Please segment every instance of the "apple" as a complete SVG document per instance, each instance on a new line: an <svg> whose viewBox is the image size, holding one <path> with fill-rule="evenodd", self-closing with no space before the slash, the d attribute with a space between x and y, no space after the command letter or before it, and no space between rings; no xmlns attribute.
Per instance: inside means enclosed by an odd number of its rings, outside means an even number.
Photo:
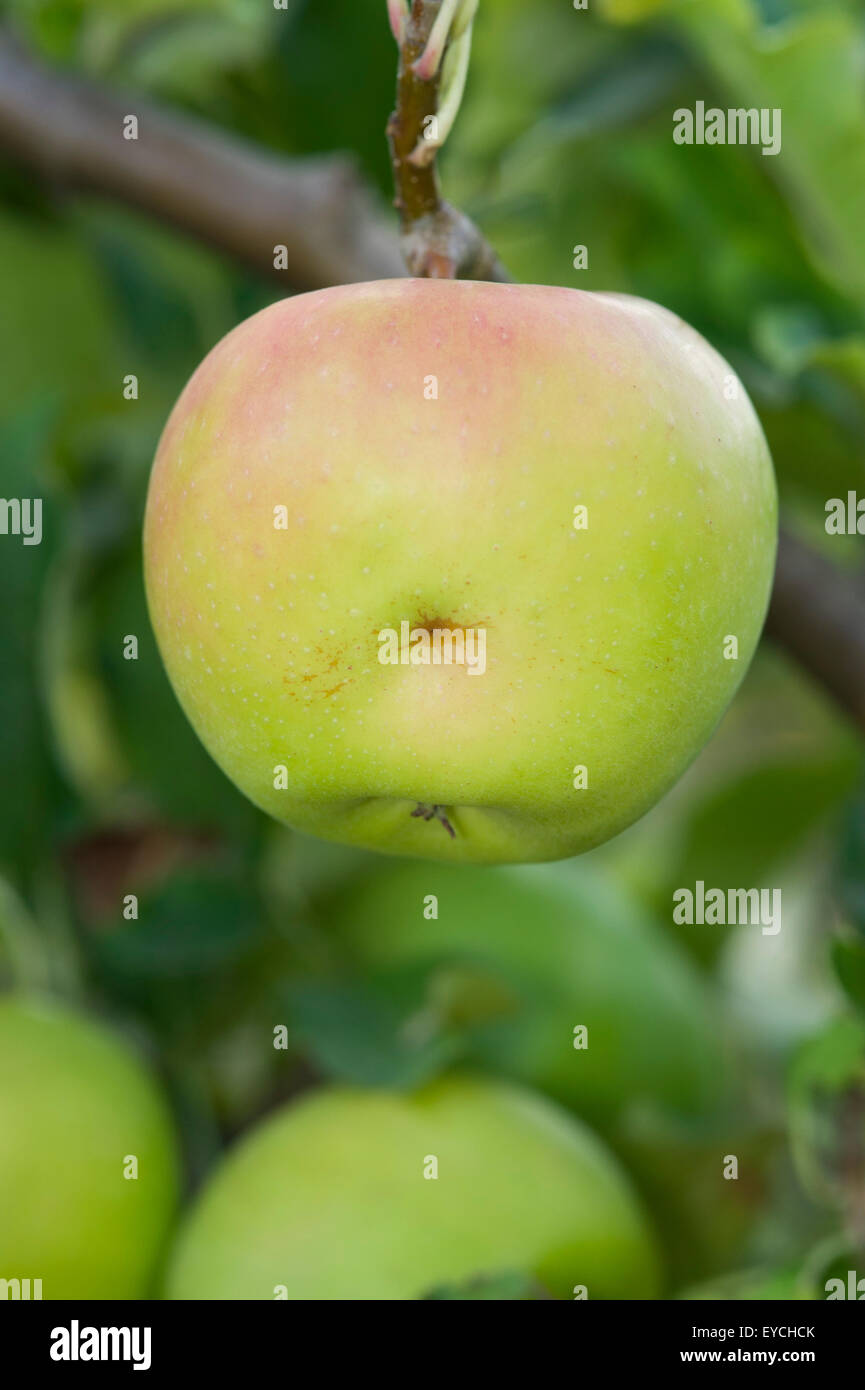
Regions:
<svg viewBox="0 0 865 1390"><path fill-rule="evenodd" d="M0 999L0 1279L24 1281L29 1280L30 1297L38 1297L36 1281L41 1281L42 1299L140 1299L151 1295L157 1265L175 1211L179 1178L175 1140L166 1107L151 1076L127 1047L104 1026L46 999L14 994Z"/></svg>
<svg viewBox="0 0 865 1390"><path fill-rule="evenodd" d="M254 803L279 820L323 838L414 857L486 863L556 859L589 850L636 820L671 786L707 741L748 666L763 623L775 561L776 493L770 457L755 413L732 370L699 335L671 313L642 299L552 287L410 280L337 287L277 302L230 332L197 369L166 424L152 472L144 530L146 584L152 622L167 670L182 706L215 760Z"/></svg>
<svg viewBox="0 0 865 1390"><path fill-rule="evenodd" d="M167 1274L167 1296L176 1299L402 1300L423 1298L441 1287L505 1273L532 1275L554 1298L573 1299L576 1286L585 1286L589 1298L647 1299L658 1292L658 1266L652 1237L628 1184L613 1158L589 1130L534 1093L469 1077L449 1077L411 1095L362 1089L324 1088L276 1112L245 1137L214 1174L182 1228Z"/></svg>
<svg viewBox="0 0 865 1390"><path fill-rule="evenodd" d="M466 1036L473 1061L546 1091L604 1127L647 1103L682 1116L705 1113L723 1101L727 1068L714 998L693 965L643 910L590 864L485 868L417 862L376 866L321 898L316 908L319 922L361 971L395 978L408 966L424 970L430 1000L454 977L460 996L456 1003L468 1021ZM485 1010L491 988L499 993L497 1007ZM472 1021L473 993L477 994L477 1017Z"/></svg>

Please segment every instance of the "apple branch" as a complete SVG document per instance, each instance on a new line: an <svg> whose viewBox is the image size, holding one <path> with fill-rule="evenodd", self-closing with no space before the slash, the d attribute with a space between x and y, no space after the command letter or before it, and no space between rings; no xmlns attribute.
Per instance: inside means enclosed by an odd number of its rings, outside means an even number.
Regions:
<svg viewBox="0 0 865 1390"><path fill-rule="evenodd" d="M765 633L781 646L822 684L860 728L865 730L865 585L857 578L845 573L789 533L781 531L774 585Z"/></svg>
<svg viewBox="0 0 865 1390"><path fill-rule="evenodd" d="M85 80L53 70L24 51L6 31L0 30L0 149L41 175L58 189L106 195L132 205L212 245L263 274L298 289L401 275L403 266L391 232L347 157L295 160L270 155L185 118L166 115L137 96L118 97ZM138 117L138 140L123 139L123 120L128 113ZM286 269L274 269L274 247L285 246Z"/></svg>
<svg viewBox="0 0 865 1390"><path fill-rule="evenodd" d="M421 277L508 281L510 276L471 219L443 199L434 157L449 132L461 99L468 61L471 27L477 0L413 0L410 9L398 0L389 0L389 16L399 50L396 108L387 125L396 194L394 201L400 215L402 252L409 273Z"/></svg>
<svg viewBox="0 0 865 1390"><path fill-rule="evenodd" d="M403 274L398 242L345 159L290 160L264 153L202 125L156 110L136 96L123 102L91 82L61 74L32 58L0 29L0 149L61 191L97 193L115 199L195 236L271 278L302 290ZM861 729L865 730L865 595L862 584L783 532L766 633L818 680ZM419 273L426 264L445 271L454 265L479 279L508 277L471 223L450 224L454 209L445 214L443 232L435 223L441 203L433 167L408 162L435 104L434 83L410 77L407 69L423 52L439 5L432 0L416 0L410 13L404 0L389 0L392 23L400 45L399 107L389 123L398 193L409 245L409 265ZM122 116L138 113L141 138L137 144L121 139ZM288 271L273 269L273 245L287 246Z"/></svg>

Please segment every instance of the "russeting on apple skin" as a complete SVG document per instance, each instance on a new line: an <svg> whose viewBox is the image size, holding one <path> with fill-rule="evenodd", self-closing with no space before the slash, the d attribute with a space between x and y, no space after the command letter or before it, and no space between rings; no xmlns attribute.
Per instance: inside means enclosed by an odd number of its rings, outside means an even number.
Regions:
<svg viewBox="0 0 865 1390"><path fill-rule="evenodd" d="M658 305L634 298L551 287L408 280L339 287L280 301L234 329L206 358L183 392L165 428L153 470L144 529L149 610L168 673L187 715L213 757L248 797L275 818L315 835L394 854L478 862L550 860L586 851L631 824L665 793L709 739L750 662L767 608L776 547L776 489L768 450L753 408L731 368L696 332ZM485 646L484 664L423 664L436 632ZM386 632L409 634L395 665L382 662Z"/></svg>
<svg viewBox="0 0 865 1390"><path fill-rule="evenodd" d="M424 1298L440 1287L511 1272L532 1276L555 1298L572 1300L579 1285L591 1298L639 1299L657 1296L659 1273L654 1241L630 1186L614 1158L585 1126L534 1093L497 1083L452 1076L409 1096L383 1091L325 1088L279 1110L243 1138L211 1178L183 1226L168 1271L167 1297L185 1300L400 1300Z"/></svg>

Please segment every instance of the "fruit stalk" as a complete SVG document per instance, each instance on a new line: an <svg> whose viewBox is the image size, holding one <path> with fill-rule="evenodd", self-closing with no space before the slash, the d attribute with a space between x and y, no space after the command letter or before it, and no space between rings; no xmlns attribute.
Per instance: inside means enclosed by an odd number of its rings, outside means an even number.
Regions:
<svg viewBox="0 0 865 1390"><path fill-rule="evenodd" d="M465 80L473 6L455 5L445 0L414 0L408 15L389 6L391 25L399 46L396 106L386 126L395 186L394 204L400 213L402 254L410 274L424 278L465 278L506 282L511 277L470 219L443 199L434 157L452 126ZM440 18L451 22L443 45Z"/></svg>

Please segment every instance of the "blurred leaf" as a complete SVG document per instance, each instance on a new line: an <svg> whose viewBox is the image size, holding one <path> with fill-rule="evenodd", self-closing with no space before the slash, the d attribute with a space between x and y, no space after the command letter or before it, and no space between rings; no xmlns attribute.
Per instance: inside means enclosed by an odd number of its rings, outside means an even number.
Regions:
<svg viewBox="0 0 865 1390"><path fill-rule="evenodd" d="M103 67L114 54L117 48L131 33L192 12L244 5L245 0L5 0L4 6L32 43L54 58L76 56L85 67Z"/></svg>
<svg viewBox="0 0 865 1390"><path fill-rule="evenodd" d="M0 359L4 363L0 381L0 415L25 408L31 401L34 408L44 406L48 397L80 404L109 383L119 383L114 332L107 298L89 253L68 229L32 218L22 219L0 215L0 262L9 269L3 280L3 311L0 317Z"/></svg>
<svg viewBox="0 0 865 1390"><path fill-rule="evenodd" d="M89 48L122 79L185 102L213 99L222 92L234 73L248 69L264 58L276 37L276 24L287 22L288 15L256 0L208 0L207 5L169 12L162 23L131 26L117 15L113 24L103 24L91 34Z"/></svg>
<svg viewBox="0 0 865 1390"><path fill-rule="evenodd" d="M351 148L364 172L390 196L391 170L383 129L393 104L396 54L384 4L358 4L356 0L330 0L324 5L307 0L280 17L274 36L271 100L280 117L275 137L280 147L312 153Z"/></svg>
<svg viewBox="0 0 865 1390"><path fill-rule="evenodd" d="M600 6L603 17L619 23L626 23L639 22L656 14L663 9L668 0L600 0Z"/></svg>
<svg viewBox="0 0 865 1390"><path fill-rule="evenodd" d="M46 954L46 942L33 917L22 900L9 883L0 877L0 979L4 988L39 989L49 986L51 976Z"/></svg>
<svg viewBox="0 0 865 1390"><path fill-rule="evenodd" d="M848 795L858 776L857 762L846 757L823 761L795 761L751 769L711 793L688 819L678 854L670 869L666 886L659 898L659 909L670 914L673 891L701 880L711 888L767 885L767 878ZM708 951L714 951L722 942L722 933L698 938Z"/></svg>
<svg viewBox="0 0 865 1390"><path fill-rule="evenodd" d="M82 798L100 805L108 802L127 781L128 770L112 724L105 691L90 669L86 633L78 606L79 567L72 557L64 558L57 565L46 590L41 633L45 698L53 732L57 757L71 784Z"/></svg>
<svg viewBox="0 0 865 1390"><path fill-rule="evenodd" d="M526 159L532 152L547 159L560 155L563 143L594 138L601 132L626 125L652 112L668 97L671 87L684 76L685 60L681 50L668 41L652 39L643 43L616 50L607 63L598 65L576 91L557 104L509 150L509 161Z"/></svg>
<svg viewBox="0 0 865 1390"><path fill-rule="evenodd" d="M777 1161L780 1138L764 1122L751 1126L743 1115L718 1117L711 1124L675 1124L655 1108L637 1099L617 1140L616 1150L628 1170L639 1177L641 1192L651 1211L653 1224L662 1239L667 1267L674 1286L726 1270L745 1259L759 1213L766 1206L768 1173ZM740 1180L724 1182L720 1177L723 1155L733 1152L739 1159Z"/></svg>
<svg viewBox="0 0 865 1390"><path fill-rule="evenodd" d="M462 1284L442 1286L423 1296L426 1300L501 1301L525 1301L551 1298L540 1286L532 1275L519 1272L504 1272L496 1275L482 1275Z"/></svg>
<svg viewBox="0 0 865 1390"><path fill-rule="evenodd" d="M124 209L91 207L78 211L77 222L91 250L94 265L98 268L127 350L127 358L117 370L118 384L127 371L140 374L141 401L156 387L167 410L202 357L234 324L229 281L223 261L216 255Z"/></svg>
<svg viewBox="0 0 865 1390"><path fill-rule="evenodd" d="M185 717L166 677L147 616L141 561L139 519L144 506L139 483L138 498L103 472L88 470L87 482L80 481L76 506L66 518L63 555L58 557L43 606L41 640L45 693L58 747L68 776L78 793L104 813L112 803L134 806L137 814L250 833L260 816L209 758ZM126 659L128 637L138 638L138 659ZM32 649L32 631L26 639Z"/></svg>
<svg viewBox="0 0 865 1390"><path fill-rule="evenodd" d="M225 871L182 869L155 888L139 891L138 920L123 919L123 897L117 902L113 924L89 925L84 941L91 970L102 991L156 1032L163 1048L201 1064L201 1049L224 1035L250 1008L267 1009L274 982L283 967L277 948L264 923L257 898L248 885L248 871L226 865ZM123 896L136 891L136 883L126 883Z"/></svg>
<svg viewBox="0 0 865 1390"><path fill-rule="evenodd" d="M755 315L753 333L755 342L763 358L773 367L784 375L794 376L808 363L816 346L820 343L825 331L821 317L813 304L766 305Z"/></svg>
<svg viewBox="0 0 865 1390"><path fill-rule="evenodd" d="M399 997L376 980L364 979L293 982L285 992L291 1009L294 1030L318 1064L332 1077L359 1085L413 1087L435 1075L456 1059L462 1049L458 1039L441 1031L435 1018L430 1025L423 1010L422 977L402 977L408 987Z"/></svg>
<svg viewBox="0 0 865 1390"><path fill-rule="evenodd" d="M843 828L836 871L836 890L840 908L855 929L865 937L865 792L857 796L848 809Z"/></svg>
<svg viewBox="0 0 865 1390"><path fill-rule="evenodd" d="M7 415L0 425L0 454L4 495L8 498L39 500L42 505L42 539L39 545L23 545L24 537L0 536L0 590L3 596L0 630L3 670L0 686L0 771L6 793L0 800L0 868L20 884L41 857L49 830L56 787L40 693L38 648L33 635L38 631L43 584L62 529L63 506L49 479L50 443L58 412L56 397L45 391L40 398Z"/></svg>
<svg viewBox="0 0 865 1390"><path fill-rule="evenodd" d="M810 1250L799 1275L798 1284L813 1297L823 1299L828 1295L828 1281L832 1279L840 1280L846 1298L849 1287L849 1271L861 1269L862 1247L854 1232L852 1241L842 1230L821 1239L815 1247ZM858 1282L859 1275L854 1273L854 1281Z"/></svg>
<svg viewBox="0 0 865 1390"><path fill-rule="evenodd" d="M670 9L708 68L721 79L731 97L749 107L783 110L783 146L780 155L762 160L789 198L814 257L826 279L844 289L865 308L865 104L862 79L863 38L855 17L830 3L770 30L762 28L752 5L743 0L679 0Z"/></svg>
<svg viewBox="0 0 865 1390"><path fill-rule="evenodd" d="M798 501L805 506L807 519L817 516L822 531L825 502L830 497L844 496L848 489L865 492L865 451L862 447L862 435L852 435L852 422L844 418L843 402L830 398L814 374L805 373L798 380L788 403L779 408L777 402L758 398L760 418L774 459L783 501ZM833 537L836 547L843 538Z"/></svg>
<svg viewBox="0 0 865 1390"><path fill-rule="evenodd" d="M839 939L833 943L832 950L833 963L839 979L847 995L853 1004L861 1010L865 1012L865 943L852 939Z"/></svg>
<svg viewBox="0 0 865 1390"><path fill-rule="evenodd" d="M231 881L193 873L175 876L154 894L141 898L138 921L130 921L97 939L96 950L101 962L114 975L132 983L165 979L194 979L239 960L255 946L260 932L254 904L242 887Z"/></svg>
<svg viewBox="0 0 865 1390"><path fill-rule="evenodd" d="M515 1012L522 1002L511 984L487 963L449 962L431 971L429 976L430 1008L440 1017L455 1026L473 1027Z"/></svg>
<svg viewBox="0 0 865 1390"><path fill-rule="evenodd" d="M790 1083L790 1120L792 1152L803 1187L817 1200L839 1205L858 1198L865 1189L865 1021L851 1017L840 1017L801 1050L792 1068Z"/></svg>
<svg viewBox="0 0 865 1390"><path fill-rule="evenodd" d="M819 1295L811 1286L803 1281L802 1277L796 1269L750 1269L726 1275L714 1282L690 1288L677 1295L679 1299L691 1301L814 1301Z"/></svg>

